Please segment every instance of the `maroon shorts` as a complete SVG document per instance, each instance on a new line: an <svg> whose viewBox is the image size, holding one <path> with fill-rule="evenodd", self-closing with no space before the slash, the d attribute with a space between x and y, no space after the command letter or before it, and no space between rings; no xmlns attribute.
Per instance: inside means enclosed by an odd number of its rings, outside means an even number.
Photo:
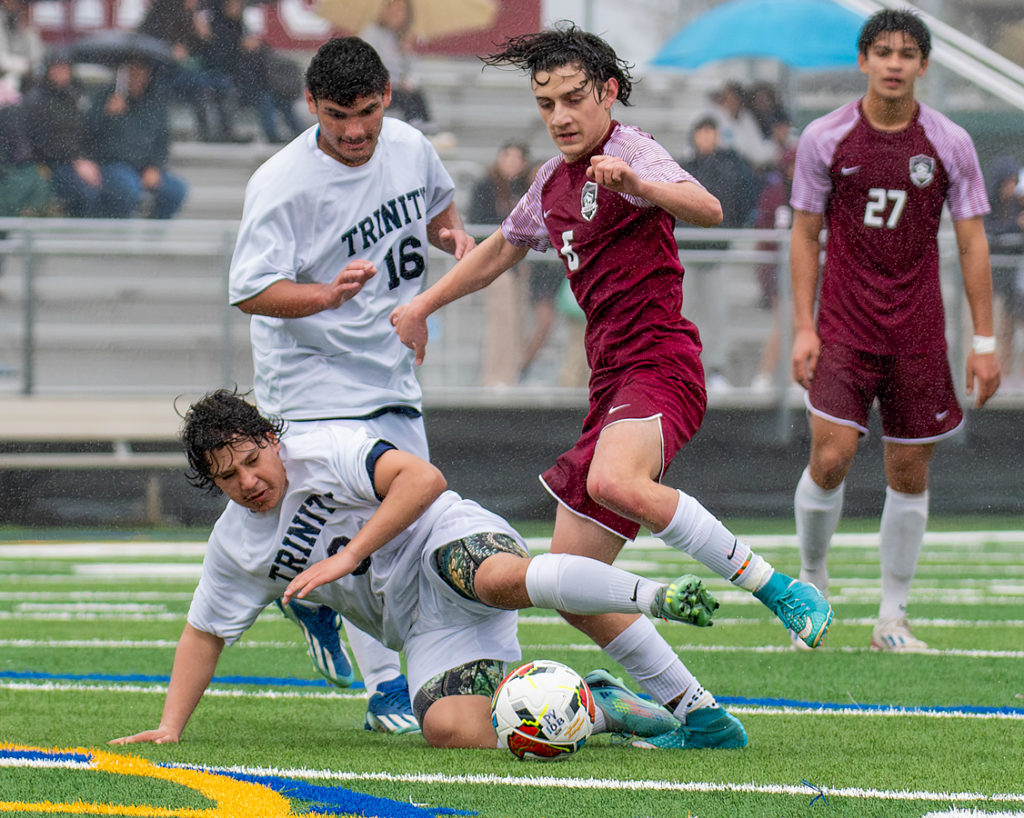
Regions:
<svg viewBox="0 0 1024 818"><path fill-rule="evenodd" d="M827 420L857 428L863 434L867 433L868 414L874 399L878 399L884 440L906 443L928 443L952 434L962 424L963 416L955 391L945 350L920 354L878 356L837 344L823 344L814 379L806 398L808 410Z"/></svg>
<svg viewBox="0 0 1024 818"><path fill-rule="evenodd" d="M678 451L694 436L702 421L706 407L706 394L702 386L675 376L670 372L648 366L606 375L595 375L590 384L590 407L579 439L573 448L559 457L555 465L540 476L542 483L560 502L576 513L591 520L627 539L634 539L641 525L599 505L587 494L586 485L588 472L600 434L606 426L622 421L655 418L660 418L662 441L662 475Z"/></svg>

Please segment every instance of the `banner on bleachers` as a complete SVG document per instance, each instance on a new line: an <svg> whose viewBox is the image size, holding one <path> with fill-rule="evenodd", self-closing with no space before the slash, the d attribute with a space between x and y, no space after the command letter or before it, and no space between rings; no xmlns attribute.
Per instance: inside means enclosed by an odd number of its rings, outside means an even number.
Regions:
<svg viewBox="0 0 1024 818"><path fill-rule="evenodd" d="M39 0L32 4L33 19L42 30L45 39L52 43L68 43L85 34L105 29L132 29L141 21L147 6L146 0ZM273 48L283 50L314 50L331 35L354 33L334 29L331 24L312 12L313 0L275 0L264 2L250 0L245 11L245 19L251 30L262 35ZM492 50L493 44L507 36L539 30L542 0L502 0L493 28L438 39L423 43L418 49L421 53L452 55L477 55Z"/></svg>

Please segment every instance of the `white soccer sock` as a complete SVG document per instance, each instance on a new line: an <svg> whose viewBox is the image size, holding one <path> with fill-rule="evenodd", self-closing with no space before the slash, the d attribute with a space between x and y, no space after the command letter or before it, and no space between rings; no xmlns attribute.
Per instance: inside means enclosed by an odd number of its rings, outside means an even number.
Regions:
<svg viewBox="0 0 1024 818"><path fill-rule="evenodd" d="M752 591L756 590L770 578L773 570L770 565L736 537L694 498L678 489L679 498L674 515L668 526L660 532L652 532L653 536L663 540L667 545L690 555L717 574L739 586Z"/></svg>
<svg viewBox="0 0 1024 818"><path fill-rule="evenodd" d="M842 513L845 482L830 491L822 488L811 479L808 466L803 472L796 488L794 502L797 537L801 556L800 579L817 587L823 594L827 594L828 582L827 557L831 540Z"/></svg>
<svg viewBox="0 0 1024 818"><path fill-rule="evenodd" d="M673 713L683 721L686 712L701 698L704 703L700 706L710 706L715 703L713 698L682 663L668 644L658 632L651 620L641 617L627 628L604 647L605 653L622 666L629 676L657 701L664 705L683 694L683 699Z"/></svg>
<svg viewBox="0 0 1024 818"><path fill-rule="evenodd" d="M401 666L399 654L383 645L378 641L351 624L347 619L343 618L344 625L351 653L363 678L366 690L369 695L375 693L380 683L394 679L401 674Z"/></svg>
<svg viewBox="0 0 1024 818"><path fill-rule="evenodd" d="M654 597L661 584L593 559L570 554L541 554L533 557L527 568L525 586L533 606L577 614L620 613L642 613L649 616Z"/></svg>
<svg viewBox="0 0 1024 818"><path fill-rule="evenodd" d="M901 493L887 487L880 528L881 600L879 620L899 618L905 616L910 587L921 549L929 512L929 491L918 494Z"/></svg>

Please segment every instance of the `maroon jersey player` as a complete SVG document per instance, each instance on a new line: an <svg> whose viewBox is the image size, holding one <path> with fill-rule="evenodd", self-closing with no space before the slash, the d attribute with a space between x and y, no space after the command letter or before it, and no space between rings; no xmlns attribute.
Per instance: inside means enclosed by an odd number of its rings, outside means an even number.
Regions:
<svg viewBox="0 0 1024 818"><path fill-rule="evenodd" d="M642 525L740 587L749 589L813 646L819 644L833 616L830 606L813 587L782 575L742 543L692 497L660 482L666 466L700 426L706 403L698 332L681 314L683 273L673 235L676 220L707 227L722 220L720 202L673 161L666 150L648 135L611 119L613 103L628 104L631 85L628 67L602 39L566 24L555 29L509 39L502 50L484 60L492 65L508 65L528 71L538 109L560 154L542 167L528 192L500 227L433 286L391 316L397 332L421 362L427 340L426 316L448 303L488 284L534 249L556 251L587 319L586 346L592 373L589 386L590 407L578 443L541 477L558 502L551 552L583 554L611 563ZM565 617L592 638L644 688L678 717L681 727L663 736L641 742L642 746L692 749L742 747L747 740L741 723L717 705L646 618L607 614ZM601 677L587 677L596 696L610 695Z"/></svg>
<svg viewBox="0 0 1024 818"><path fill-rule="evenodd" d="M960 429L963 419L947 358L937 236L944 205L952 218L975 336L966 364L967 390L981 407L1000 385L992 328L992 291L988 249L982 218L989 208L976 152L966 131L914 98L914 84L927 68L930 40L928 29L915 14L904 11L880 11L866 22L859 38L859 66L869 82L866 95L809 124L800 138L791 202L794 212L791 258L796 329L792 358L794 378L806 388L811 432L811 459L796 489L795 511L802 558L801 578L827 590L826 555L841 513L844 482L861 436L866 434L869 406L878 399L884 436L884 463L888 484L881 523L882 602L871 645L877 650L912 651L927 647L907 627L906 606L928 515L928 466L936 442ZM820 232L827 229L826 256L818 298Z"/></svg>

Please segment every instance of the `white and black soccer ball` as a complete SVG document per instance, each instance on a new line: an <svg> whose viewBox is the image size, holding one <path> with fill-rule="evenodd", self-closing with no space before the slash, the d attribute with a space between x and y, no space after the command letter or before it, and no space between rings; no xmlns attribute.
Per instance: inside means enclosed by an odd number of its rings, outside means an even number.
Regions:
<svg viewBox="0 0 1024 818"><path fill-rule="evenodd" d="M491 702L492 723L501 743L520 759L552 760L565 758L579 750L591 734L595 716L595 705L591 691L581 676L564 664L550 660L538 660L520 666L507 675L497 688Z"/></svg>

